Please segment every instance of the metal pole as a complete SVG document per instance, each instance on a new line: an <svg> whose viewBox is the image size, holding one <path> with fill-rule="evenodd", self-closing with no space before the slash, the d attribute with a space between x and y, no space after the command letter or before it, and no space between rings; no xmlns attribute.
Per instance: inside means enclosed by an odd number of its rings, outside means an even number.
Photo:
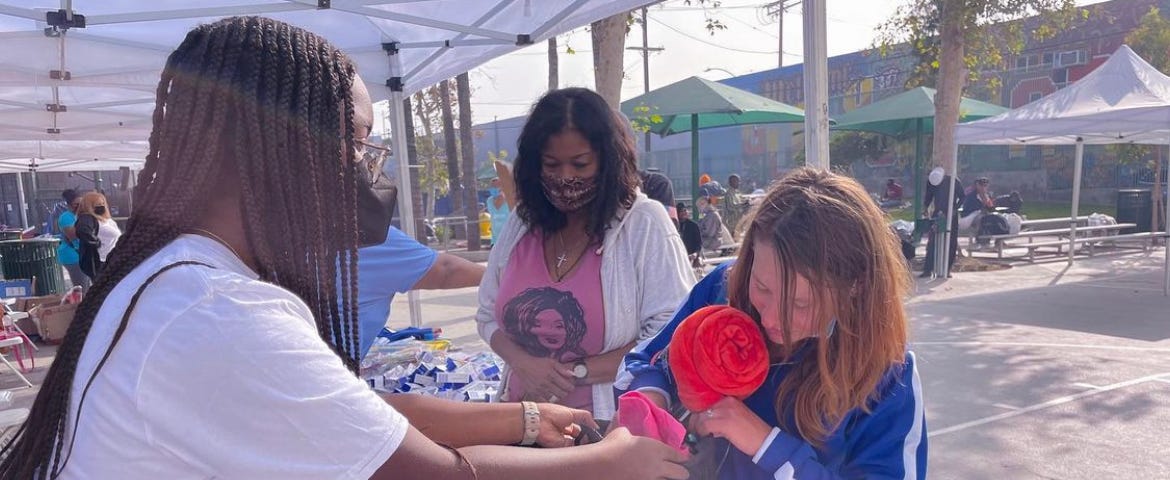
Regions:
<svg viewBox="0 0 1170 480"><path fill-rule="evenodd" d="M499 125L498 116L494 116L493 119L494 152L492 153L495 155L499 155L500 149Z"/></svg>
<svg viewBox="0 0 1170 480"><path fill-rule="evenodd" d="M406 97L401 87L391 89L390 104L393 154L397 158L399 181L398 189L399 195L399 208L402 230L410 238L416 238L414 211L411 202L412 195L410 178L411 174L407 149L407 138L411 133L406 131L405 118L406 112L401 111ZM411 326L418 327L422 326L421 310L417 291L411 290L407 292ZM397 52L390 52L390 71L392 77L401 78L403 71L400 57Z"/></svg>
<svg viewBox="0 0 1170 480"><path fill-rule="evenodd" d="M1082 138L1078 137L1076 141L1075 150L1074 171L1071 214L1070 225L1070 232L1068 258L1068 265L1072 265L1074 260L1077 234L1077 224L1082 176L1083 152L1084 146Z"/></svg>
<svg viewBox="0 0 1170 480"><path fill-rule="evenodd" d="M804 54L805 127L804 135L807 165L817 168L829 170L828 105L827 55L826 32L826 0L804 0L802 4L804 9L803 22Z"/></svg>
<svg viewBox="0 0 1170 480"><path fill-rule="evenodd" d="M947 278L950 274L950 241L951 235L957 235L957 231L951 231L954 215L957 215L954 199L956 191L958 160L957 162L958 144L956 143L951 153L949 172L951 179L946 200L947 209L946 222L943 228L942 243L935 249L943 254L936 256L936 266L935 271L938 277Z"/></svg>
<svg viewBox="0 0 1170 480"><path fill-rule="evenodd" d="M784 65L784 48L783 50L784 42L783 34L784 28L783 29L784 6L784 0L782 0L777 14L778 30L778 69L782 69Z"/></svg>
<svg viewBox="0 0 1170 480"><path fill-rule="evenodd" d="M923 119L919 118L916 122L915 148L914 152L913 171L912 175L914 184L914 198L913 202L914 208L914 219L919 219L922 215L922 194L923 190L921 174L922 173L921 154Z"/></svg>
<svg viewBox="0 0 1170 480"><path fill-rule="evenodd" d="M692 186L691 197L693 206L697 203L699 192L699 178L700 174L699 169L699 118L697 114L691 114L691 139L692 149L691 168Z"/></svg>
<svg viewBox="0 0 1170 480"><path fill-rule="evenodd" d="M17 172L17 191L19 207L19 214L23 230L29 227L28 212L28 208L25 194L23 172Z"/></svg>
<svg viewBox="0 0 1170 480"><path fill-rule="evenodd" d="M1165 254L1164 263L1164 296L1170 296L1170 237L1164 237L1163 242ZM1165 221L1162 231L1164 233L1170 232L1170 182L1169 180L1162 190L1166 197L1165 207L1163 212ZM1170 158L1167 158L1168 163L1163 171L1167 173L1169 179L1170 177ZM1161 178L1155 178L1155 182L1161 182ZM1157 227L1152 230L1158 231Z"/></svg>
<svg viewBox="0 0 1170 480"><path fill-rule="evenodd" d="M648 93L650 90L649 49L648 42L648 27L647 8L643 7L641 10L642 42L643 67L644 83L644 93ZM645 144L643 149L646 153L644 160L646 162L650 161L651 144L651 134L648 130L644 135Z"/></svg>

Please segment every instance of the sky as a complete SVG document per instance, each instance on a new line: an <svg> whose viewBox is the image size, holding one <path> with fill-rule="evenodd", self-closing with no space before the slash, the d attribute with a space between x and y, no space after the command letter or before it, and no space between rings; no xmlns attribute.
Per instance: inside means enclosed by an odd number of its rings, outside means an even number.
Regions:
<svg viewBox="0 0 1170 480"><path fill-rule="evenodd" d="M718 9L686 5L684 0L669 0L649 8L649 47L662 47L663 51L650 54L650 90L693 76L716 80L777 68L780 25L761 8L772 0L724 0ZM541 43L497 59L471 71L473 122L477 124L523 115L547 88L547 44ZM895 14L897 8L910 0L828 0L827 5L827 46L829 57L873 47L877 27ZM558 37L560 48L560 86L593 87L592 57L590 33L583 28ZM802 9L798 4L784 13L783 44L785 65L802 63ZM642 94L644 88L641 51L626 51L624 61L627 73L623 83L623 100ZM641 47L641 26L635 25L627 38L626 47ZM728 28L711 35L705 28L706 17L720 20ZM1103 0L1081 0L1078 4L1098 3ZM576 54L565 54L566 46L573 48Z"/></svg>

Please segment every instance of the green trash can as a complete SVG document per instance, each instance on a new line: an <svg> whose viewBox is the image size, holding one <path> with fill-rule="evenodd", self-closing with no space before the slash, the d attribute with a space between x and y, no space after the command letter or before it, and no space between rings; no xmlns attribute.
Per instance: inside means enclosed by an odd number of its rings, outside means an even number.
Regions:
<svg viewBox="0 0 1170 480"><path fill-rule="evenodd" d="M43 295L63 293L67 290L65 283L61 265L57 257L57 247L60 240L53 238L40 238L36 239L0 241L0 263L5 279L36 279L35 286L37 295Z"/></svg>

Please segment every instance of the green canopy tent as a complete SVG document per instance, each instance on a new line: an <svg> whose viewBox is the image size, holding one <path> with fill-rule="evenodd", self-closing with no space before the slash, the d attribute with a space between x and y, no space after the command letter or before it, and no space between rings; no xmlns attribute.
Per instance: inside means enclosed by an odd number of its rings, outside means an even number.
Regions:
<svg viewBox="0 0 1170 480"><path fill-rule="evenodd" d="M934 102L936 90L925 87L918 87L907 91L850 111L835 118L836 124L831 129L841 131L863 131L903 138L911 134L915 140L914 175L915 196L914 200L915 218L921 217L921 197L918 193L922 182L922 135L933 133L935 107ZM1009 110L1004 107L964 97L960 101L960 123L998 115Z"/></svg>
<svg viewBox="0 0 1170 480"><path fill-rule="evenodd" d="M723 84L696 77L691 77L623 102L621 108L622 112L634 122L648 127L649 131L664 137L678 133L691 132L692 163L692 197L698 193L699 163L699 130L732 126L777 123L803 123L805 114L801 109Z"/></svg>

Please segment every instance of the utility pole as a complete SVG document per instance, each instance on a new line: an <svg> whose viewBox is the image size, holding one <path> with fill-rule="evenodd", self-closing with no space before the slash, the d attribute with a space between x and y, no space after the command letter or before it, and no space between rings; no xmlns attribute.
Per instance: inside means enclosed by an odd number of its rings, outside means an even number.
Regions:
<svg viewBox="0 0 1170 480"><path fill-rule="evenodd" d="M778 25L778 68L783 68L784 64L784 39L783 35L784 29L783 17L786 10L800 4L802 0L779 0L764 6L767 15L776 18Z"/></svg>
<svg viewBox="0 0 1170 480"><path fill-rule="evenodd" d="M647 8L643 7L641 11L642 43L643 55L644 94L649 92L650 88L649 83L649 64ZM646 153L645 160L649 161L651 149L651 135L648 130L645 134L645 141L644 150Z"/></svg>
<svg viewBox="0 0 1170 480"><path fill-rule="evenodd" d="M660 47L649 47L648 42L648 30L647 8L642 8L640 13L641 19L640 19L642 34L642 47L627 47L627 50L640 51L643 57L643 67L644 93L650 92L649 54L652 52L660 52L664 49ZM644 151L646 154L644 158L648 160L651 149L651 133L646 131L644 139Z"/></svg>

